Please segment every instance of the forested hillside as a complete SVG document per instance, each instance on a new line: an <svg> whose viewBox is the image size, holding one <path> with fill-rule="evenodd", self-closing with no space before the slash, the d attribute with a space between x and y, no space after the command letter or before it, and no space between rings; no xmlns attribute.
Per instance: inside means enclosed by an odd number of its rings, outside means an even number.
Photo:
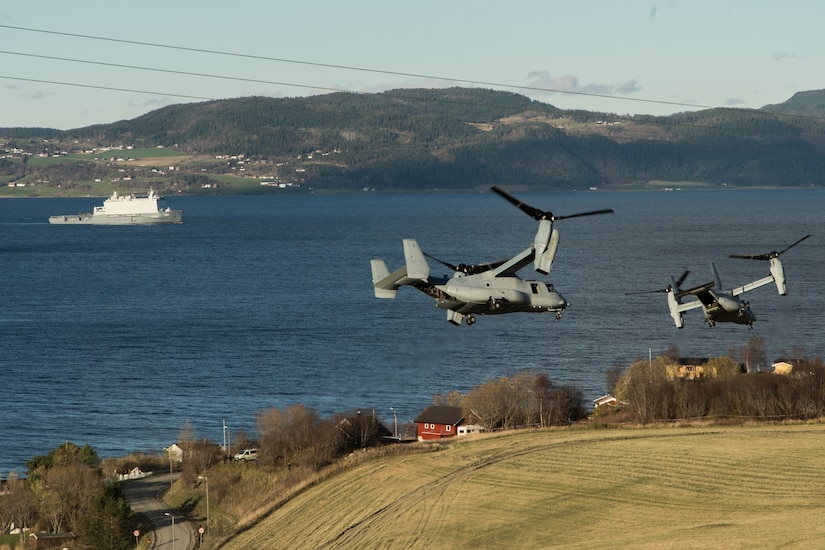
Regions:
<svg viewBox="0 0 825 550"><path fill-rule="evenodd" d="M301 98L273 98L255 97L175 105L159 109L136 119L66 131L28 128L0 129L0 141L7 154L0 161L0 184L19 182L62 189L76 188L93 178L115 182L101 157L71 154L111 147L168 148L186 156L165 180L165 186L178 192L201 192L211 184L232 186L223 176L265 179L321 189L390 189L473 188L501 184L567 189L603 187L643 186L651 182L688 182L732 186L817 186L825 184L825 91L799 93L786 104L768 106L763 110L713 109L667 116L623 116L583 111L563 111L514 93L479 89L394 90L376 94L335 93ZM30 158L62 155L66 162L52 162L45 166L26 160ZM223 159L243 159L240 165ZM148 177L136 172L135 180Z"/></svg>

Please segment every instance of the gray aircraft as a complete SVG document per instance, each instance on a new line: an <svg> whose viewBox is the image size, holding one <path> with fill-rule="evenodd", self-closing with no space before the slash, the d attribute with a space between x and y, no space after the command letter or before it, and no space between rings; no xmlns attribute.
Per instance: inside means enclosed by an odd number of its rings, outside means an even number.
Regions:
<svg viewBox="0 0 825 550"><path fill-rule="evenodd" d="M614 212L608 209L587 212L566 216L555 216L552 212L539 210L522 202L498 187L493 186L492 190L538 221L539 226L533 242L528 248L510 259L480 264L450 264L423 252L415 239L403 239L405 265L391 273L382 259L371 259L372 279L375 296L379 298L394 299L400 286L411 286L433 298L437 308L447 309L447 320L454 325L473 325L476 320L475 315L513 313L517 312L554 313L560 320L568 303L552 284L542 281L521 279L516 273L533 262L535 271L545 275L549 274L558 247L559 235L553 224L558 220ZM427 257L444 265L453 271L452 276L431 276Z"/></svg>
<svg viewBox="0 0 825 550"><path fill-rule="evenodd" d="M683 313L691 309L702 308L708 327L714 327L718 321L747 325L750 331L756 318L750 308L750 303L739 298L741 294L774 282L781 297L787 295L787 288L784 268L779 258L780 255L811 236L807 235L781 251L773 251L766 254L730 255L731 258L740 258L766 261L770 261L770 275L736 288L728 292L724 291L715 265L710 263L713 281L685 290L679 288L690 272L686 271L677 281L671 277L671 284L663 289L628 294L640 294L653 292L666 293L670 314L677 328L684 328ZM694 295L698 299L682 302L683 297Z"/></svg>

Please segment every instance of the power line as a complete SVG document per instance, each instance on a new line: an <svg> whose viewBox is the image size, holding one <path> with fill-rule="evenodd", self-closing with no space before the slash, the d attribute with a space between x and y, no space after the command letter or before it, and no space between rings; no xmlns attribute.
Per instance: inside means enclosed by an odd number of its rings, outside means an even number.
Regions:
<svg viewBox="0 0 825 550"><path fill-rule="evenodd" d="M27 78L11 76L0 75L0 78L13 80L49 84L53 84L69 86L104 90L155 95L160 95L193 99L206 100L213 100L214 98L203 97L199 96L180 94L121 88L77 83L63 82L48 80Z"/></svg>
<svg viewBox="0 0 825 550"><path fill-rule="evenodd" d="M706 109L745 110L668 101L644 99L593 93L558 90L547 88L506 84L367 68L296 60L240 53L96 36L6 25L0 24L0 28L93 40L208 54L346 70L428 79L485 86L585 96ZM360 94L354 91L339 88L203 73L80 59L12 51L0 50L0 54L12 55L67 62L198 77L320 90L324 91ZM184 94L160 92L86 84L0 75L4 79L131 93L149 94L200 100L217 100L218 98ZM683 122L669 121L674 126L692 127L727 132L735 131L726 128ZM765 112L749 109L754 113L821 121L822 117ZM386 96L406 99L415 99L401 94L384 92ZM432 100L453 103L465 103L459 100L441 98Z"/></svg>
<svg viewBox="0 0 825 550"><path fill-rule="evenodd" d="M123 64L78 59L10 51L0 50L0 54L12 55L67 62L87 64L101 66L139 70L157 72L187 76L192 76L245 82L262 84L266 84L314 89L341 92L346 90L328 87L306 85L275 81L201 73ZM61 84L58 82L51 82L57 84Z"/></svg>
<svg viewBox="0 0 825 550"><path fill-rule="evenodd" d="M0 24L0 28L93 40L191 52L301 65L406 77L437 80L498 88L508 88L529 91L601 98L652 104L657 104L691 108L696 109L714 109L720 107L678 102L602 94L589 92L562 90L535 86L518 85L431 75L325 63L223 51L123 39L31 28ZM313 86L301 86L309 88L316 88ZM299 86L292 84L283 84L293 86Z"/></svg>

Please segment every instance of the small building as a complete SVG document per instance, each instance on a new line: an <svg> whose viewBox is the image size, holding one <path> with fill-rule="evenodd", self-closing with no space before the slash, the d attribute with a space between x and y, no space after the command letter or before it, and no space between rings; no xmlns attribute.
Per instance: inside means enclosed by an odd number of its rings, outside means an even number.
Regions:
<svg viewBox="0 0 825 550"><path fill-rule="evenodd" d="M677 378L692 380L707 378L712 378L717 376L717 368L708 365L709 358L679 358L679 364L666 366L668 380L673 380Z"/></svg>
<svg viewBox="0 0 825 550"><path fill-rule="evenodd" d="M426 408L415 420L417 431L417 437L419 441L436 440L448 437L453 437L458 435L458 427L464 424L464 416L461 407L439 406L434 405Z"/></svg>
<svg viewBox="0 0 825 550"><path fill-rule="evenodd" d="M174 443L168 447L163 449L169 458L170 462L172 461L180 463L183 459L183 449L179 447L176 443Z"/></svg>
<svg viewBox="0 0 825 550"><path fill-rule="evenodd" d="M457 426L458 433L456 434L460 437L486 432L483 426L476 424L463 424L463 423Z"/></svg>
<svg viewBox="0 0 825 550"><path fill-rule="evenodd" d="M606 394L594 400L594 409L598 409L600 407L604 406L617 407L617 399L613 396L609 394Z"/></svg>
<svg viewBox="0 0 825 550"><path fill-rule="evenodd" d="M50 549L59 549L70 548L74 546L74 535L68 532L54 533L39 532L30 534L30 547L37 550Z"/></svg>
<svg viewBox="0 0 825 550"><path fill-rule="evenodd" d="M792 373L794 366L787 362L783 361L779 361L772 364L772 372L775 374L784 375L788 375Z"/></svg>

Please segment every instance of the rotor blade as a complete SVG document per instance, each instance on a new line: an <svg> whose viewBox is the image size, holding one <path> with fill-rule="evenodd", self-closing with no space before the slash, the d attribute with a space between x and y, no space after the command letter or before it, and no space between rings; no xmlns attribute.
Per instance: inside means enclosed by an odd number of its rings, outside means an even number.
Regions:
<svg viewBox="0 0 825 550"><path fill-rule="evenodd" d="M462 263L455 265L440 259L426 252L422 251L425 256L445 266L454 271L463 273L469 275L485 272L498 267L510 260L501 260L479 264L466 264Z"/></svg>
<svg viewBox="0 0 825 550"><path fill-rule="evenodd" d="M810 237L811 235L809 234L795 242L781 251L777 253L777 255L781 255L782 254L791 248L799 244Z"/></svg>
<svg viewBox="0 0 825 550"><path fill-rule="evenodd" d="M543 211L527 204L498 187L494 186L490 189L495 192L510 202L524 212L538 221L543 220L548 220L552 221L601 214L613 213L613 209L605 209L580 213L564 216L556 216L550 211Z"/></svg>
<svg viewBox="0 0 825 550"><path fill-rule="evenodd" d="M625 293L625 295L634 295L656 293L666 293L678 289L687 277L691 271L687 270L675 281L677 289L673 289L671 285L668 285L668 287L661 289L654 290Z"/></svg>
<svg viewBox="0 0 825 550"><path fill-rule="evenodd" d="M563 216L557 216L553 219L558 220L580 217L585 216L605 214L610 213L614 213L614 209L601 209L603 210L591 211L571 215Z"/></svg>
<svg viewBox="0 0 825 550"><path fill-rule="evenodd" d="M453 265L438 258L426 252L422 251L425 256L451 269L454 271L459 271L458 266Z"/></svg>
<svg viewBox="0 0 825 550"><path fill-rule="evenodd" d="M497 186L494 186L490 189L527 214L537 220L547 219L552 220L553 216L552 212L545 212L526 204Z"/></svg>
<svg viewBox="0 0 825 550"><path fill-rule="evenodd" d="M730 258L763 260L767 261L782 254L791 248L797 245L805 240L812 235L807 235L800 239L783 250L778 252L774 251L764 254L736 255L730 255Z"/></svg>

